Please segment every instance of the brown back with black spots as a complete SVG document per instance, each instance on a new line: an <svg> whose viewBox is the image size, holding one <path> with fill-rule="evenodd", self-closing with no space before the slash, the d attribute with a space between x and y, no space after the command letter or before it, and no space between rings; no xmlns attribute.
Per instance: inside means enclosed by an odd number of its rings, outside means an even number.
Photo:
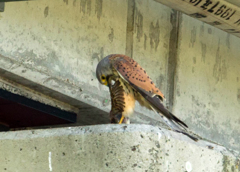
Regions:
<svg viewBox="0 0 240 172"><path fill-rule="evenodd" d="M141 88L150 93L156 94L156 95L160 96L161 99L165 98L164 97L163 93L157 88L146 72L136 61L129 57L128 56L116 54L117 55L113 55L108 59L110 59L112 64L114 67L122 76L124 78L129 82Z"/></svg>

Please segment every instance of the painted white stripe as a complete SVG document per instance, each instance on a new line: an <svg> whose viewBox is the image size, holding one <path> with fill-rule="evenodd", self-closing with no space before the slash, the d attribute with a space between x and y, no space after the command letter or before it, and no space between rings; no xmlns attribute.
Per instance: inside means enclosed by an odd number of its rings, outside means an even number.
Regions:
<svg viewBox="0 0 240 172"><path fill-rule="evenodd" d="M239 28L240 20L240 7L237 6L227 2L224 0L213 0L209 1L205 0L206 1L198 0L167 0L154 0L156 1L166 5L174 9L181 11L186 14L214 26L227 32L237 36L240 37L240 26Z"/></svg>
<svg viewBox="0 0 240 172"><path fill-rule="evenodd" d="M158 140L160 140L162 135L160 134L162 133L158 132Z"/></svg>
<svg viewBox="0 0 240 172"><path fill-rule="evenodd" d="M191 172L192 170L192 166L190 162L188 160L186 163L186 168L187 172Z"/></svg>
<svg viewBox="0 0 240 172"><path fill-rule="evenodd" d="M52 167L51 158L51 152L49 152L49 158L48 156L49 166L49 171L52 171Z"/></svg>

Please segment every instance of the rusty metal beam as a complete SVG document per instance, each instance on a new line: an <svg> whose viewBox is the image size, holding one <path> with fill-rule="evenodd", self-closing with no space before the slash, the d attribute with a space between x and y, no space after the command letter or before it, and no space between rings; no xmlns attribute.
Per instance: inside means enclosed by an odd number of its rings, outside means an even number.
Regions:
<svg viewBox="0 0 240 172"><path fill-rule="evenodd" d="M154 0L172 8L182 12L190 16L200 20L216 27L227 32L237 36L238 37L240 37L240 7L234 5L223 0Z"/></svg>

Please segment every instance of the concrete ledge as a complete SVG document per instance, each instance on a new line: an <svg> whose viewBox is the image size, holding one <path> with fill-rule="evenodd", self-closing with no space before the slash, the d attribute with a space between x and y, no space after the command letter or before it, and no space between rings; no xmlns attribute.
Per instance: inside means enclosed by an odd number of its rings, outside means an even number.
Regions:
<svg viewBox="0 0 240 172"><path fill-rule="evenodd" d="M88 171L166 171L173 172L192 171L196 172L201 171L209 172L224 171L240 171L239 162L236 152L227 151L224 147L203 141L196 143L184 136L173 132L148 125L102 125L53 129L10 132L6 132L0 133L0 171L16 171L21 172L32 171L36 172L49 171L63 172Z"/></svg>

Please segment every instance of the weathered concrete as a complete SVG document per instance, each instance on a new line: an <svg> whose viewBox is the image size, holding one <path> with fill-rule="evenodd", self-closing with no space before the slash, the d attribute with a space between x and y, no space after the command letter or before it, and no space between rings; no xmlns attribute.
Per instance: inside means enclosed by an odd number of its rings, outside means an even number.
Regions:
<svg viewBox="0 0 240 172"><path fill-rule="evenodd" d="M5 3L4 2L0 2L0 12L4 12Z"/></svg>
<svg viewBox="0 0 240 172"><path fill-rule="evenodd" d="M46 95L35 91L16 83L9 80L5 80L7 79L5 78L0 77L0 88L1 88L9 92L26 97L33 100L58 108L67 111L71 111L77 113L78 113L79 109L75 107L68 104L52 98Z"/></svg>
<svg viewBox="0 0 240 172"><path fill-rule="evenodd" d="M240 1L238 0L224 0L231 3L235 5L240 7Z"/></svg>
<svg viewBox="0 0 240 172"><path fill-rule="evenodd" d="M146 69L153 79L163 90L168 89L164 83L167 72L169 41L170 33L172 26L170 20L171 9L153 1L140 1L133 3L129 1L98 1L80 1L53 1L6 3L5 13L1 13L0 28L0 53L1 75L14 81L47 95L76 107L80 108L80 115L79 121L86 123L89 118L88 114L96 118L99 112L93 106L108 112L110 108L110 103L108 90L106 87L99 84L95 76L95 69L99 60L110 53L124 53L132 52L135 59L139 61ZM137 108L134 120L141 123L146 123L157 124L159 116L146 110L141 108ZM108 121L108 113L100 112L99 116L103 117ZM161 69L161 73L155 73L153 69L153 64L156 69ZM144 65L145 56L151 59ZM14 15L14 11L19 11L19 16ZM154 9L155 13L150 13L150 9ZM132 38L126 39L131 34ZM132 41L136 42L131 47ZM102 120L99 118L99 124ZM158 9L162 9L163 13Z"/></svg>
<svg viewBox="0 0 240 172"><path fill-rule="evenodd" d="M14 132L0 133L0 171L16 171L20 172L33 171L37 172L48 171L66 172L67 171L84 171L88 172L101 171L168 171L170 172L183 171L191 172L190 171L200 172L207 171L211 172L224 171L240 171L238 164L239 160L230 152L223 147L200 141L198 145L184 136L177 138L173 137L181 135L147 125L101 125L97 126L92 126L43 130L21 131ZM209 149L205 147L206 145L214 149Z"/></svg>
<svg viewBox="0 0 240 172"><path fill-rule="evenodd" d="M240 59L239 57L240 51L239 47L240 43L240 39L234 36L228 34L220 30L193 19L183 14L179 37L178 62L177 66L174 111L176 113L185 121L186 121L195 132L204 137L233 148L240 151L240 129L239 131L240 119L239 113L240 105L240 100L239 96L240 84L239 78L240 74Z"/></svg>
<svg viewBox="0 0 240 172"><path fill-rule="evenodd" d="M240 19L240 8L236 5L229 3L224 0L202 0L194 0L196 1L190 0L184 1L168 0L169 1L161 0L154 0L176 10L181 11L181 12L197 19L213 26L222 30L238 37L240 37L240 30L238 22L240 22L239 17Z"/></svg>
<svg viewBox="0 0 240 172"><path fill-rule="evenodd" d="M95 76L95 68L100 59L111 53L125 53L131 56L141 64L167 97L167 105L173 106L173 112L190 126L190 128L203 137L216 141L228 147L240 150L239 123L238 110L240 105L239 68L239 39L184 15L181 23L181 16L171 9L152 0L107 0L103 1L87 0L78 1L74 0L63 1L55 0L36 1L11 3L6 3L5 12L0 13L0 75L12 81L12 86L31 88L30 92L34 90L39 96L38 100L43 102L50 103L55 106L62 106L74 110L79 110L78 125L106 123L108 120L108 112L110 108L108 88L99 84ZM138 106L132 122L160 125L158 115ZM180 29L178 32L178 24L173 21L175 16L176 22L180 21ZM17 93L23 94L18 89ZM43 94L47 96L42 99ZM177 61L176 71L175 66Z"/></svg>
<svg viewBox="0 0 240 172"><path fill-rule="evenodd" d="M6 3L6 7L5 12L0 14L0 50L1 56L0 60L1 68L1 74L6 77L10 78L14 81L57 99L68 103L79 108L81 107L85 113L93 105L106 111L109 111L110 105L108 89L100 85L95 77L95 69L98 62L104 55L112 53L124 53L125 49L127 9L127 1L111 1L107 2L99 1L60 1L56 0L51 2L47 1L39 1L11 3ZM118 6L118 10L115 10L115 6ZM19 13L16 17L15 12Z"/></svg>

